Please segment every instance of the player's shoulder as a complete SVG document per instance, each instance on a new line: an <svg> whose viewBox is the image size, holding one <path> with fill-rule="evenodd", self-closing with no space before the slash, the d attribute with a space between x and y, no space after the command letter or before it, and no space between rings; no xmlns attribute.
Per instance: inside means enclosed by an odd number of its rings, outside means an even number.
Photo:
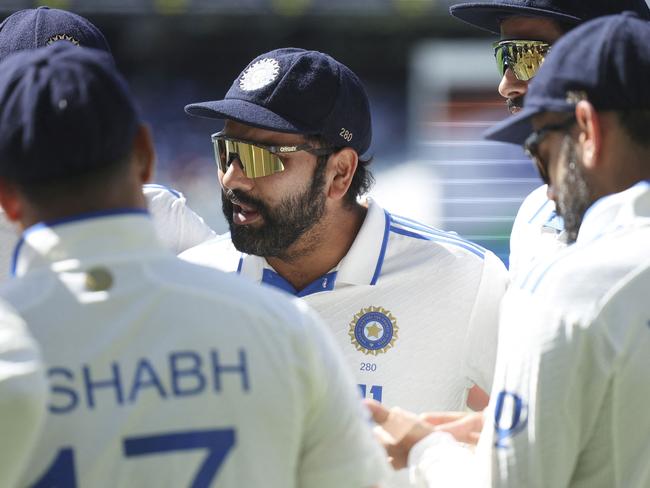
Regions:
<svg viewBox="0 0 650 488"><path fill-rule="evenodd" d="M555 212L555 205L552 201L548 199L547 192L547 185L542 185L534 190L526 196L518 210L515 220L516 223L531 223L538 219Z"/></svg>
<svg viewBox="0 0 650 488"><path fill-rule="evenodd" d="M233 274L182 260L174 257L150 264L148 272L154 286L164 288L168 294L183 297L189 301L206 303L220 313L230 311L260 323L269 323L276 327L291 329L310 320L311 313L309 307L300 301L270 287L263 287Z"/></svg>
<svg viewBox="0 0 650 488"><path fill-rule="evenodd" d="M237 271L241 257L241 253L236 249L231 240L230 233L226 233L214 237L183 252L178 256L183 260L192 263L218 269L227 272L232 272Z"/></svg>
<svg viewBox="0 0 650 488"><path fill-rule="evenodd" d="M647 255L647 250L650 246L650 227L639 229L631 229L606 235L596 240L582 243L578 242L559 252L553 257L537 264L524 276L517 280L515 286L528 293L547 297L555 303L571 308L581 306L584 302L594 303L598 302L618 288L624 285L629 278L642 268L650 265Z"/></svg>
<svg viewBox="0 0 650 488"><path fill-rule="evenodd" d="M143 185L142 189L146 199L150 202L153 201L157 202L160 201L171 202L178 201L185 202L185 197L181 192L175 189L159 184L148 183Z"/></svg>
<svg viewBox="0 0 650 488"><path fill-rule="evenodd" d="M2 348L6 347L9 342L13 342L18 336L27 337L28 335L27 328L24 322L10 303L4 299L0 299L0 339L5 342Z"/></svg>
<svg viewBox="0 0 650 488"><path fill-rule="evenodd" d="M57 287L56 275L47 269L37 269L20 278L12 277L8 280L0 284L0 297L8 303L21 314L40 305L48 299Z"/></svg>
<svg viewBox="0 0 650 488"><path fill-rule="evenodd" d="M436 228L405 217L389 214L389 234L390 244L394 251L394 255L401 255L417 253L424 263L428 262L435 263L446 257L452 257L456 260L480 265L490 252L481 246L469 240L465 239L456 233L442 230Z"/></svg>

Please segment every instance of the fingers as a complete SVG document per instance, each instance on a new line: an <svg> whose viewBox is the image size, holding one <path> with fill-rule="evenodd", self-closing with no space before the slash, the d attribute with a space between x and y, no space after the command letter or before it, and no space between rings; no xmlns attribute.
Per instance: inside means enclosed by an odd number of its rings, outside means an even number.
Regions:
<svg viewBox="0 0 650 488"><path fill-rule="evenodd" d="M382 426L395 440L395 442L399 442L420 422L417 415L398 407L394 407L389 410L388 417Z"/></svg>
<svg viewBox="0 0 650 488"><path fill-rule="evenodd" d="M366 406L370 411L372 415L373 420L378 424L383 424L388 418L389 414L389 410L380 403L374 400L368 399L364 399L363 401Z"/></svg>
<svg viewBox="0 0 650 488"><path fill-rule="evenodd" d="M409 451L414 444L431 432L433 428L414 414L398 407L388 409L379 403L371 400L364 400L365 404L370 411L374 420L378 425L373 429L376 438L386 451L389 461L394 469L400 469L406 466Z"/></svg>
<svg viewBox="0 0 650 488"><path fill-rule="evenodd" d="M447 432L454 436L457 441L469 444L476 445L479 439L484 422L482 412L476 412L467 414L450 422L436 425L435 430Z"/></svg>
<svg viewBox="0 0 650 488"><path fill-rule="evenodd" d="M435 426L452 422L456 421L463 418L469 414L469 412L428 412L420 414L420 419L426 422L431 425Z"/></svg>

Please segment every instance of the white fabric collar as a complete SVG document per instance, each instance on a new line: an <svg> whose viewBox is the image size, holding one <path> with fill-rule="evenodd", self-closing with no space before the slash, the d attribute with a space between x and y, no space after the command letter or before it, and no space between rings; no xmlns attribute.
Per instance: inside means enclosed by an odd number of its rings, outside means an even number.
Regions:
<svg viewBox="0 0 650 488"><path fill-rule="evenodd" d="M90 213L56 221L39 223L25 230L15 248L12 266L12 276L23 276L31 270L46 267L61 270L77 267L80 261L104 256L133 255L141 254L145 257L161 254L169 254L159 242L149 215L145 210L135 209Z"/></svg>
<svg viewBox="0 0 650 488"><path fill-rule="evenodd" d="M642 181L621 192L603 197L596 201L588 210L585 215L578 234L577 243L586 243L597 239L602 235L618 229L635 225L650 225L650 182Z"/></svg>

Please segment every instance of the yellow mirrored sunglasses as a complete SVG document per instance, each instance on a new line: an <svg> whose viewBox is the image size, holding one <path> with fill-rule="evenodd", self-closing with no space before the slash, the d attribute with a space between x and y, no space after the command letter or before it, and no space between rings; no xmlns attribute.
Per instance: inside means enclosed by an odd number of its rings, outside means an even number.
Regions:
<svg viewBox="0 0 650 488"><path fill-rule="evenodd" d="M501 40L493 44L495 58L500 75L503 76L506 70L510 68L517 79L521 81L527 81L534 77L543 62L545 57L550 50L550 44L544 41L528 40Z"/></svg>
<svg viewBox="0 0 650 488"><path fill-rule="evenodd" d="M225 136L222 132L211 135L214 148L216 162L220 170L225 173L234 161L239 161L244 174L249 178L257 178L284 171L284 165L279 155L301 151L306 151L317 156L332 154L337 149L329 148L317 148L307 144L291 146L272 146L260 144L256 142L241 140Z"/></svg>

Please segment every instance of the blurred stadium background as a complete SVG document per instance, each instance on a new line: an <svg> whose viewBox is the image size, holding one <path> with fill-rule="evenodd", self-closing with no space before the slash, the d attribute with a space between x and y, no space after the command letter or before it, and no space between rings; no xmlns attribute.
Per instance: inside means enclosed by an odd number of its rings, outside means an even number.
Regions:
<svg viewBox="0 0 650 488"><path fill-rule="evenodd" d="M386 208L469 238L496 252L507 264L508 238L514 216L524 196L541 182L520 148L481 141L481 132L492 123L507 116L505 105L496 92L498 77L490 47L494 37L465 25L447 15L452 0L56 0L41 2L23 0L0 0L1 18L17 10L42 5L70 10L88 17L106 34L118 63L139 98L145 117L154 129L158 159L157 182L183 190L191 205L217 232L227 230L220 209L219 191L209 135L221 129L219 122L189 118L182 109L189 102L221 98L247 62L260 53L279 47L292 46L324 51L351 67L367 85L373 110L374 137L371 149L376 184L372 194Z"/></svg>

